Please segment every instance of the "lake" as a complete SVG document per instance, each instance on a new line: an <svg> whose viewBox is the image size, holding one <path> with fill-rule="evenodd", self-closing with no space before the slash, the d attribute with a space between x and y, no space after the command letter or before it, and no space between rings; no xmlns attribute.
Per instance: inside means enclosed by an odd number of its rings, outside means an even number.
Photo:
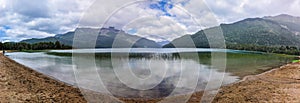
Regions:
<svg viewBox="0 0 300 103"><path fill-rule="evenodd" d="M87 89L120 97L135 98L155 98L164 97L170 95L180 95L198 91L217 89L221 85L225 85L233 83L240 80L243 77L247 75L257 74L278 66L289 63L295 58L292 56L246 51L219 49L205 49L183 48L169 49L140 48L121 48L117 49L86 49L64 50L53 50L46 52L27 53L23 52L19 52L7 53L8 57L16 61L37 71L69 84L78 86Z"/></svg>

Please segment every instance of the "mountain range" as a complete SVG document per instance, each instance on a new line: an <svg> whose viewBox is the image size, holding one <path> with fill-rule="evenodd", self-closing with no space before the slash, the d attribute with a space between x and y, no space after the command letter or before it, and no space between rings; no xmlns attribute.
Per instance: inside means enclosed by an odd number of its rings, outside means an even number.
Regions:
<svg viewBox="0 0 300 103"><path fill-rule="evenodd" d="M154 41L148 39L133 35L128 34L123 31L115 29L114 27L110 27L108 28L95 29L91 28L77 28L76 31L69 32L64 34L60 34L53 37L49 37L37 39L36 38L24 40L20 42L30 43L30 44L42 42L53 42L58 41L66 45L72 46L73 44L75 32L77 33L76 35L80 36L79 38L81 39L80 42L82 44L81 48L88 48L91 41L89 41L95 39L90 36L85 36L91 34L96 34L97 36L95 46L97 48L113 48L111 47L118 48L124 48L128 47L139 48L158 48L163 47Z"/></svg>
<svg viewBox="0 0 300 103"><path fill-rule="evenodd" d="M289 15L283 14L276 16L271 16L260 18L248 18L234 23L228 24L221 24L220 26L207 29L203 30L191 35L185 35L172 41L172 42L163 47L169 48L178 47L176 48L189 47L194 47L190 45L186 45L186 41L187 42L192 40L197 48L205 48L210 47L207 38L211 37L214 38L218 38L218 35L215 35L221 30L225 40L225 42L228 46L229 44L250 45L273 46L293 46L300 47L300 34L299 36L300 28L300 18L291 16ZM176 46L172 45L175 44Z"/></svg>
<svg viewBox="0 0 300 103"><path fill-rule="evenodd" d="M88 33L97 33L98 35L96 42L96 48L108 48L115 47L119 48L126 47L129 45L134 48L160 48L160 47L171 48L175 47L173 44L176 44L177 49L178 48L194 47L186 43L193 41L196 47L201 48L205 48L210 47L207 38L218 38L217 34L219 30L223 33L226 44L233 44L252 45L275 46L293 46L300 47L300 17L296 17L284 14L276 16L268 16L261 18L248 18L234 23L228 24L222 24L219 26L206 29L198 32L194 34L188 34L173 40L174 41L167 41L157 42L144 38L134 35L128 34L121 30L118 30L112 27L106 28L97 29L87 28L76 28L78 35L84 35ZM60 34L53 37L42 38L38 39L34 38L21 41L22 42L31 43L48 42L52 42L59 41L63 44L72 46L74 37L75 31L74 31L63 34ZM82 36L83 40L82 39L83 44L89 40L88 36ZM113 42L117 40L117 43ZM114 43L119 45L113 45Z"/></svg>

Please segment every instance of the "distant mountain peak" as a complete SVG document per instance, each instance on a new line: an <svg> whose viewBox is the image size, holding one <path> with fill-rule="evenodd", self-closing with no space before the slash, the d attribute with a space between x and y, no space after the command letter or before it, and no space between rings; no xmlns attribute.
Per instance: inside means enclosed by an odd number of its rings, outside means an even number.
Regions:
<svg viewBox="0 0 300 103"><path fill-rule="evenodd" d="M295 18L300 19L300 17L295 16L287 14L279 14L281 15L271 16L266 16L262 18L265 19L297 19Z"/></svg>
<svg viewBox="0 0 300 103"><path fill-rule="evenodd" d="M163 46L170 43L170 41L166 40L164 41L156 42L160 45Z"/></svg>
<svg viewBox="0 0 300 103"><path fill-rule="evenodd" d="M265 19L259 18L247 18L245 19L237 22L235 23L239 23L247 21L261 21ZM233 22L233 24L234 24L234 23Z"/></svg>
<svg viewBox="0 0 300 103"><path fill-rule="evenodd" d="M123 33L124 31L111 26L109 27L98 28L94 28L84 27L78 28L73 32L80 31L89 31L87 30L92 31L99 31L99 33L106 33L110 32L117 33Z"/></svg>
<svg viewBox="0 0 300 103"><path fill-rule="evenodd" d="M273 21L278 23L284 27L289 29L290 30L296 34L294 35L298 35L300 31L300 17L288 15L289 14L279 14L281 15L273 16L269 16L262 18L264 19Z"/></svg>
<svg viewBox="0 0 300 103"><path fill-rule="evenodd" d="M281 17L279 16L283 17L294 17L294 16L287 14L281 14L276 16Z"/></svg>

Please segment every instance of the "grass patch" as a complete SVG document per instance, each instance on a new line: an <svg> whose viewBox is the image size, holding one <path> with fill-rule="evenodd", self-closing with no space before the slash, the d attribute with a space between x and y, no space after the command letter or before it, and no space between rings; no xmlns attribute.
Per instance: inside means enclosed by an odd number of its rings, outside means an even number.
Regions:
<svg viewBox="0 0 300 103"><path fill-rule="evenodd" d="M300 60L293 60L292 63L296 63L300 62Z"/></svg>

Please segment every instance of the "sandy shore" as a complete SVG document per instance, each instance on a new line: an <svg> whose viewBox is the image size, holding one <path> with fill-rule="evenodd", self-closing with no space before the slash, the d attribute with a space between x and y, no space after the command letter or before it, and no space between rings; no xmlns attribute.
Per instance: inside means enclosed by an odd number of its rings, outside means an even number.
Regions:
<svg viewBox="0 0 300 103"><path fill-rule="evenodd" d="M279 103L277 102L292 103L300 103L300 65L299 63L295 63L293 64L289 64L273 70L254 76L248 76L244 78L245 79L237 83L227 86L222 87L215 99L214 102L222 103L233 102L256 102L254 103L261 102L270 102L275 103L273 102Z"/></svg>
<svg viewBox="0 0 300 103"><path fill-rule="evenodd" d="M60 102L83 103L87 102L82 94L78 88L63 83L34 71L31 69L19 64L8 58L1 55L0 58L0 101L3 102ZM277 69L274 69L268 72L259 75L253 76L248 76L243 80L237 83L222 87L217 94L213 102L221 103L236 102L291 102L300 103L300 64L294 63L296 64L290 64ZM131 99L121 98L122 101L129 103L156 103L161 99L151 99L147 100L141 99ZM100 94L96 94L90 93L95 100L102 101L103 103L110 102L119 102L121 101L114 100L107 96ZM194 93L188 102L191 103L199 103L200 99L202 96L203 92ZM181 102L179 100L185 96L177 96L166 99L169 102Z"/></svg>
<svg viewBox="0 0 300 103"><path fill-rule="evenodd" d="M0 58L0 101L3 102L78 102L86 102L86 101L81 94L78 88L73 87L57 81L41 74L41 73L36 72L31 69L17 63L10 59L6 57L1 55Z"/></svg>

